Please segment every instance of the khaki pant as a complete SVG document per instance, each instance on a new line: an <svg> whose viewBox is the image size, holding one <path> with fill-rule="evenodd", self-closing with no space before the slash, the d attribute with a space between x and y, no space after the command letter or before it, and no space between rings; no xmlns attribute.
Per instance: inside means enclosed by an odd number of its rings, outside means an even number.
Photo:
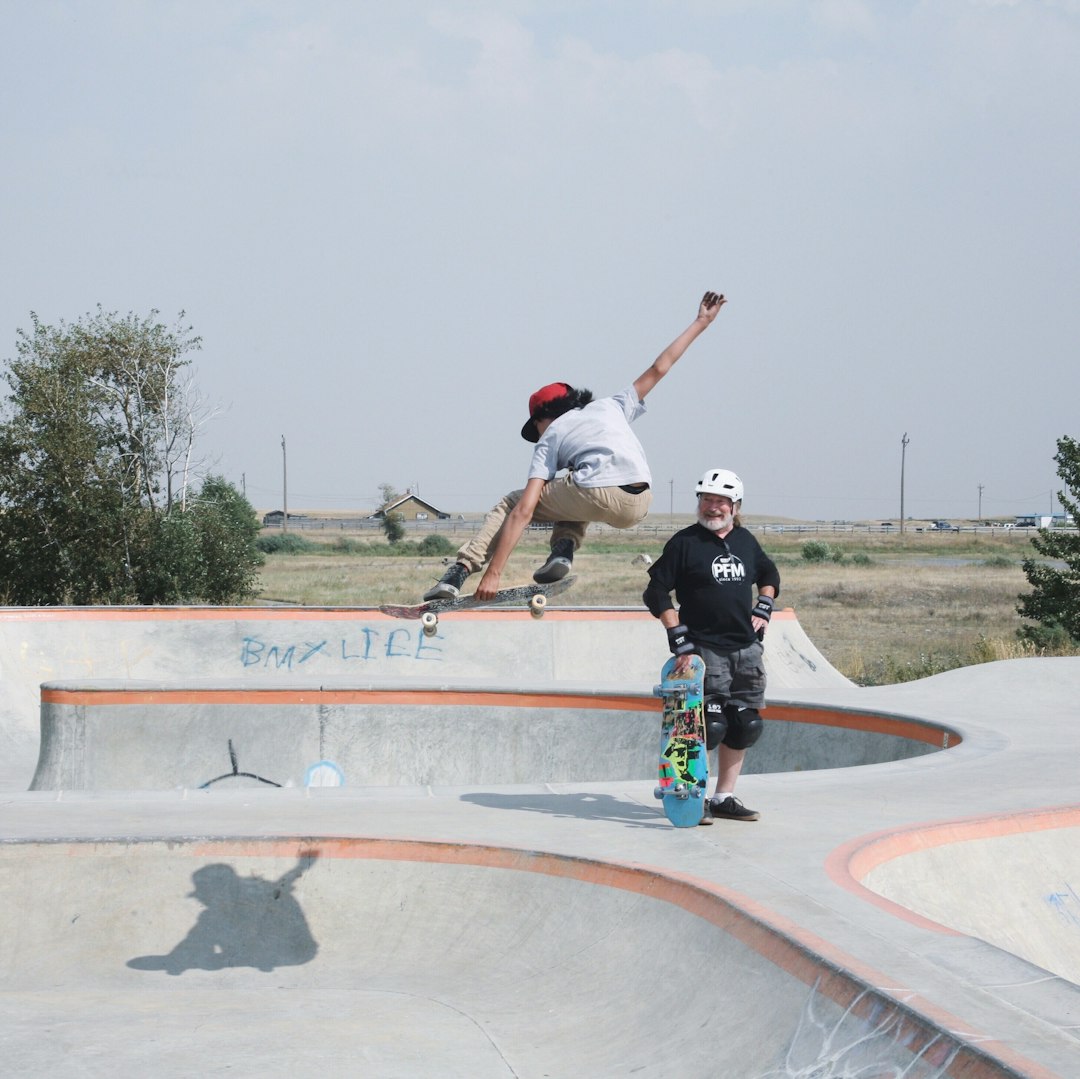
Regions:
<svg viewBox="0 0 1080 1079"><path fill-rule="evenodd" d="M583 543L588 523L599 522L618 528L631 528L647 515L652 499L651 489L634 495L617 487L584 488L576 486L568 475L550 481L545 485L533 517L534 521L553 523L552 545L562 539L571 539L576 550ZM523 491L519 490L505 496L487 514L479 532L459 550L457 558L474 572L481 570L488 559L490 550L508 514L521 498Z"/></svg>

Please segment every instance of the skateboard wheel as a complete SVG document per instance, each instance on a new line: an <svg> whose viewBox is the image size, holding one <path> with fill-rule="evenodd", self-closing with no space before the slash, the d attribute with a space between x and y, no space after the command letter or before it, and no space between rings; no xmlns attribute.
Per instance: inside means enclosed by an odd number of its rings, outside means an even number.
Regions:
<svg viewBox="0 0 1080 1079"><path fill-rule="evenodd" d="M421 618L421 623L423 631L426 636L433 636L436 632L438 624L438 619L437 615L431 612L425 612Z"/></svg>
<svg viewBox="0 0 1080 1079"><path fill-rule="evenodd" d="M535 618L542 618L545 609L547 600L545 594L539 593L531 598L529 604L531 616Z"/></svg>
<svg viewBox="0 0 1080 1079"><path fill-rule="evenodd" d="M654 788L653 795L657 800L662 800L664 796L665 792L664 788L658 786Z"/></svg>

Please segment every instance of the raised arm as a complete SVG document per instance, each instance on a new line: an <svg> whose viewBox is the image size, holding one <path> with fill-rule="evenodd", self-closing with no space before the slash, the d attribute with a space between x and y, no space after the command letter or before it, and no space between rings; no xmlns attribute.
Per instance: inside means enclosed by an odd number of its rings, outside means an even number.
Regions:
<svg viewBox="0 0 1080 1079"><path fill-rule="evenodd" d="M639 399L643 399L668 372L690 345L714 320L721 307L726 301L724 295L709 291L704 295L696 318L657 358L650 367L635 380L634 386Z"/></svg>

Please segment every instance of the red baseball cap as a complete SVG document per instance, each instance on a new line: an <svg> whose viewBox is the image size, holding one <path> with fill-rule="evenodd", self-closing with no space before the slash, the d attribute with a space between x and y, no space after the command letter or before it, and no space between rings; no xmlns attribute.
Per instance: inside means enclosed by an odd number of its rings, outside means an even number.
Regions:
<svg viewBox="0 0 1080 1079"><path fill-rule="evenodd" d="M567 397L573 388L569 385L562 382L547 384L532 394L529 399L529 410L530 418L524 425L521 431L522 438L532 443L536 443L539 439L539 432L536 426L536 421L540 416L545 406Z"/></svg>

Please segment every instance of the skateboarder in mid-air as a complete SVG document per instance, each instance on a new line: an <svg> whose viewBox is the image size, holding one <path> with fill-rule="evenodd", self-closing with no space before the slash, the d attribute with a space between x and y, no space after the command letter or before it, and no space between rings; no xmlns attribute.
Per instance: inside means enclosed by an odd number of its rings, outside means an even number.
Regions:
<svg viewBox="0 0 1080 1079"><path fill-rule="evenodd" d="M760 738L764 724L758 712L764 707L766 680L761 639L767 627L780 586L779 571L752 534L742 526L739 518L744 493L742 481L734 472L710 468L697 483L697 523L672 535L659 559L649 569L650 582L643 595L645 604L666 630L678 670L689 666L690 656L698 652L705 661L704 689L708 746L718 745L718 766L715 792L700 823L711 824L714 816L752 822L760 816L733 796L748 748ZM680 606L677 612L670 597L673 590Z"/></svg>
<svg viewBox="0 0 1080 1079"><path fill-rule="evenodd" d="M706 292L695 319L629 387L609 397L594 400L591 392L559 381L540 388L529 398L529 418L521 430L522 437L535 445L525 487L504 497L487 515L478 534L462 547L442 579L424 594L424 600L457 598L466 577L488 565L475 594L480 599L491 599L498 590L503 568L526 528L534 520L553 523L550 554L546 563L532 575L541 585L565 578L590 522L602 522L618 528L629 528L643 520L651 504L651 477L643 448L629 426L645 411L644 399L700 334L712 323L726 299L718 293Z"/></svg>

